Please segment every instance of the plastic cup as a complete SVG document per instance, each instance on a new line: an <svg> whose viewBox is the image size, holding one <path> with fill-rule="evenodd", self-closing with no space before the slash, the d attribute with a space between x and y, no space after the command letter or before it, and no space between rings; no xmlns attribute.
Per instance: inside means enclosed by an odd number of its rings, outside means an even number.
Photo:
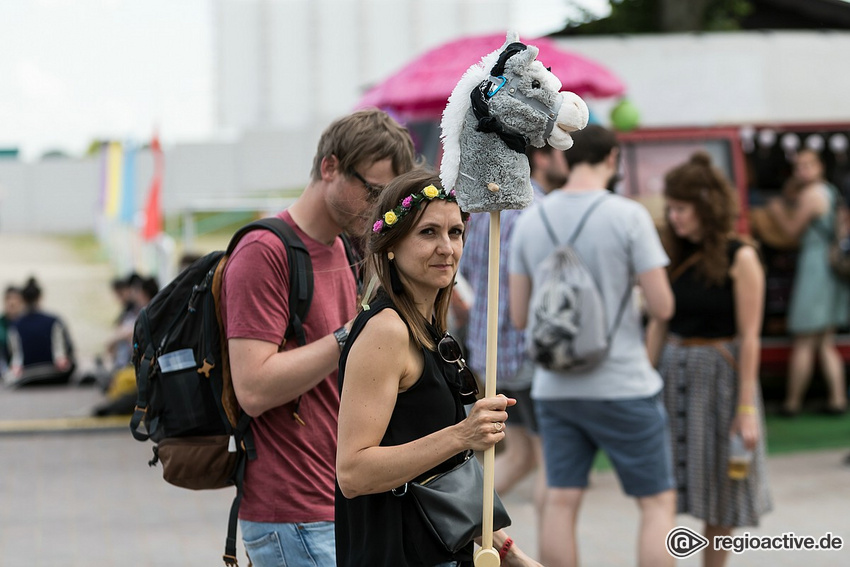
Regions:
<svg viewBox="0 0 850 567"><path fill-rule="evenodd" d="M733 480L743 480L748 476L752 459L752 452L745 447L743 440L740 434L735 434L730 438L728 468L728 477Z"/></svg>

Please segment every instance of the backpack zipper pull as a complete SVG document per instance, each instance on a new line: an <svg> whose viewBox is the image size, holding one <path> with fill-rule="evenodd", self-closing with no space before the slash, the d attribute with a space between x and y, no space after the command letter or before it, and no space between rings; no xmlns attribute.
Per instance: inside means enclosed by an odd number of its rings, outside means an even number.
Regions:
<svg viewBox="0 0 850 567"><path fill-rule="evenodd" d="M305 426L306 424L296 411L293 411L292 414L294 420L302 426Z"/></svg>

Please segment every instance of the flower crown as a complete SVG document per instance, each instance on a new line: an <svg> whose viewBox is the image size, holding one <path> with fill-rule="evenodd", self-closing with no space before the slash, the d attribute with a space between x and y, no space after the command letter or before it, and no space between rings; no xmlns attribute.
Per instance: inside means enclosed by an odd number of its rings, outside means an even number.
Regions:
<svg viewBox="0 0 850 567"><path fill-rule="evenodd" d="M372 228L372 233L378 233L391 228L405 216L409 212L414 208L419 208L420 203L424 200L432 200L437 198L457 203L455 189L448 192L442 189L439 189L432 184L422 189L420 192L412 194L402 199L399 205L383 214L381 218L375 222Z"/></svg>

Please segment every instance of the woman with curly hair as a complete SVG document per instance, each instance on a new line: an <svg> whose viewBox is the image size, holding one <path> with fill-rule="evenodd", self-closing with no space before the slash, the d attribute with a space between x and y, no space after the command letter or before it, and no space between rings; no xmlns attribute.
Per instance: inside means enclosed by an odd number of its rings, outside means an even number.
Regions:
<svg viewBox="0 0 850 567"><path fill-rule="evenodd" d="M759 517L771 508L766 478L763 410L758 379L760 341L765 281L763 269L756 248L733 232L737 209L733 189L705 152L699 152L665 175L666 222L661 239L671 260L668 270L676 302L675 314L668 323L651 319L647 333L648 349L665 382L664 399L670 417L677 490L677 510L704 520L706 538L730 534L734 527L758 525ZM737 436L753 455L747 477L733 480L728 473L730 445ZM727 552L708 547L703 554L705 566L723 566Z"/></svg>

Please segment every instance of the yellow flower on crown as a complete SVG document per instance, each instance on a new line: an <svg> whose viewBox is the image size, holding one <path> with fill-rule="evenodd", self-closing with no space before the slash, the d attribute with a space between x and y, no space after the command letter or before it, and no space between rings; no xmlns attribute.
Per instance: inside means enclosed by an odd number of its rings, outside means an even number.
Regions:
<svg viewBox="0 0 850 567"><path fill-rule="evenodd" d="M392 211L387 211L384 215L384 220L387 225L390 226L394 225L397 222L398 218L396 214Z"/></svg>
<svg viewBox="0 0 850 567"><path fill-rule="evenodd" d="M432 199L439 195L439 191L433 184L423 188L422 192L427 198Z"/></svg>

